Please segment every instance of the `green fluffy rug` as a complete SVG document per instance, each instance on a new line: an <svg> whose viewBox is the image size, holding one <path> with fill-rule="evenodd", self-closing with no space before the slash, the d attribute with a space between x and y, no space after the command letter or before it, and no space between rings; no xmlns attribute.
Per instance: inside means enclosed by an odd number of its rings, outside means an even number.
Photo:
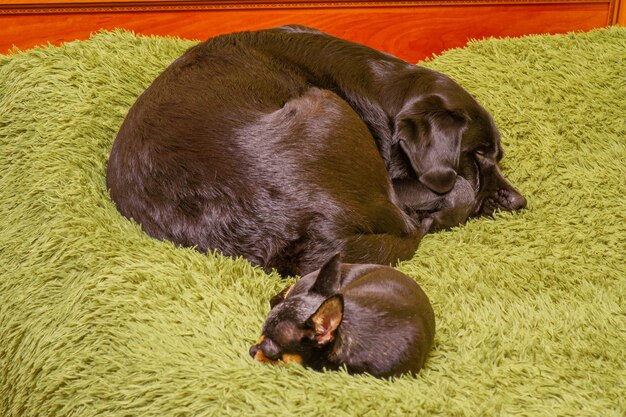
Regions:
<svg viewBox="0 0 626 417"><path fill-rule="evenodd" d="M105 190L105 167L110 147L128 108L156 75L194 42L165 38L143 38L124 32L102 32L87 40L0 57L0 416L250 416L254 415L351 416L624 416L626 412L626 196L626 28L609 28L588 33L473 42L467 48L450 51L424 64L450 75L473 93L493 114L501 130L506 154L502 170L530 201L525 212L475 220L452 231L427 236L413 259L398 267L419 282L431 298L437 317L436 345L421 375L386 381L342 372L318 373L293 365L278 367L252 362L247 349L258 338L270 297L285 285L276 274L267 275L243 260L203 254L152 239L116 211Z"/></svg>

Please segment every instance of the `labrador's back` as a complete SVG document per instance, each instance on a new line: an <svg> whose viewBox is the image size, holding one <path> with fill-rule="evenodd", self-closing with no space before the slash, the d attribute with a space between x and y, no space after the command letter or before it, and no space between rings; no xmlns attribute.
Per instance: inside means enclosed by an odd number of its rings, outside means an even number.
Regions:
<svg viewBox="0 0 626 417"><path fill-rule="evenodd" d="M390 181L373 139L364 123L346 103L332 92L308 85L298 72L270 56L238 43L236 35L228 35L193 47L168 67L136 101L123 123L113 146L108 166L107 183L112 198L122 214L137 221L149 235L203 251L216 249L228 256L242 256L266 269L276 268L284 275L305 273L318 268L330 253L342 252L355 261L365 258L372 262L390 262L412 255L418 242L413 238L394 249L376 239L364 243L357 241L358 235L386 232L404 236L412 231L410 223L402 211L393 203Z"/></svg>

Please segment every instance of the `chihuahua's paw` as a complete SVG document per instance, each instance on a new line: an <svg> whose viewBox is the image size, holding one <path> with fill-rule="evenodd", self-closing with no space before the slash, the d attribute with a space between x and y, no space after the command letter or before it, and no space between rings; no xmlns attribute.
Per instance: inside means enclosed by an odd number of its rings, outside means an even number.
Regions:
<svg viewBox="0 0 626 417"><path fill-rule="evenodd" d="M253 359L260 362L274 364L286 364L293 363L302 364L302 357L297 354L287 354L289 353L282 354L280 358L276 360L267 357L263 352L260 346L264 338L262 335L258 343L252 346L249 352Z"/></svg>
<svg viewBox="0 0 626 417"><path fill-rule="evenodd" d="M277 360L273 360L265 356L261 350L258 350L254 356L254 360L265 363L276 365L285 364L296 363L302 365L302 356L295 354L283 354L281 358Z"/></svg>

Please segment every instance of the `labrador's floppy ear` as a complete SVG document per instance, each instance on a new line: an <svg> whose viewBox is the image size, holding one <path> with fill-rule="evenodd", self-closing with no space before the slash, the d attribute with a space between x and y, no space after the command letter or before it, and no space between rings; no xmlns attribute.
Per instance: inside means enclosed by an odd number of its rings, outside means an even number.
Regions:
<svg viewBox="0 0 626 417"><path fill-rule="evenodd" d="M328 297L336 293L339 289L341 283L340 254L337 253L321 268L316 280L309 291L310 292L320 295L324 297Z"/></svg>
<svg viewBox="0 0 626 417"><path fill-rule="evenodd" d="M430 94L406 105L397 116L395 123L395 136L401 147L408 158L420 181L432 191L442 194L451 190L455 183L460 155L461 142L462 136L468 125L469 117L463 110L450 108L440 94Z"/></svg>
<svg viewBox="0 0 626 417"><path fill-rule="evenodd" d="M342 294L335 294L324 301L319 307L316 312L309 317L306 323L315 330L315 339L318 344L322 345L334 340L336 331L342 321L344 305Z"/></svg>

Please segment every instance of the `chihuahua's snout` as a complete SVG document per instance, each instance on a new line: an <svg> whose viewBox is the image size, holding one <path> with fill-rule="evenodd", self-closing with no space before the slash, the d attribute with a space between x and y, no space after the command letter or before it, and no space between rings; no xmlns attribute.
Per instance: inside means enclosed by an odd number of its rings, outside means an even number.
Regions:
<svg viewBox="0 0 626 417"><path fill-rule="evenodd" d="M256 345L251 346L249 350L249 353L252 358L255 358L256 356L256 355L260 349L260 345L258 344L254 344Z"/></svg>
<svg viewBox="0 0 626 417"><path fill-rule="evenodd" d="M260 348L266 358L273 360L280 360L281 354L280 347L271 339L267 337L264 337L260 344Z"/></svg>
<svg viewBox="0 0 626 417"><path fill-rule="evenodd" d="M258 352L260 351L262 355L260 356L266 360L276 361L280 359L282 355L281 351L279 347L273 340L266 337L262 336L257 344L250 347L249 352L250 355L253 359L257 359Z"/></svg>

